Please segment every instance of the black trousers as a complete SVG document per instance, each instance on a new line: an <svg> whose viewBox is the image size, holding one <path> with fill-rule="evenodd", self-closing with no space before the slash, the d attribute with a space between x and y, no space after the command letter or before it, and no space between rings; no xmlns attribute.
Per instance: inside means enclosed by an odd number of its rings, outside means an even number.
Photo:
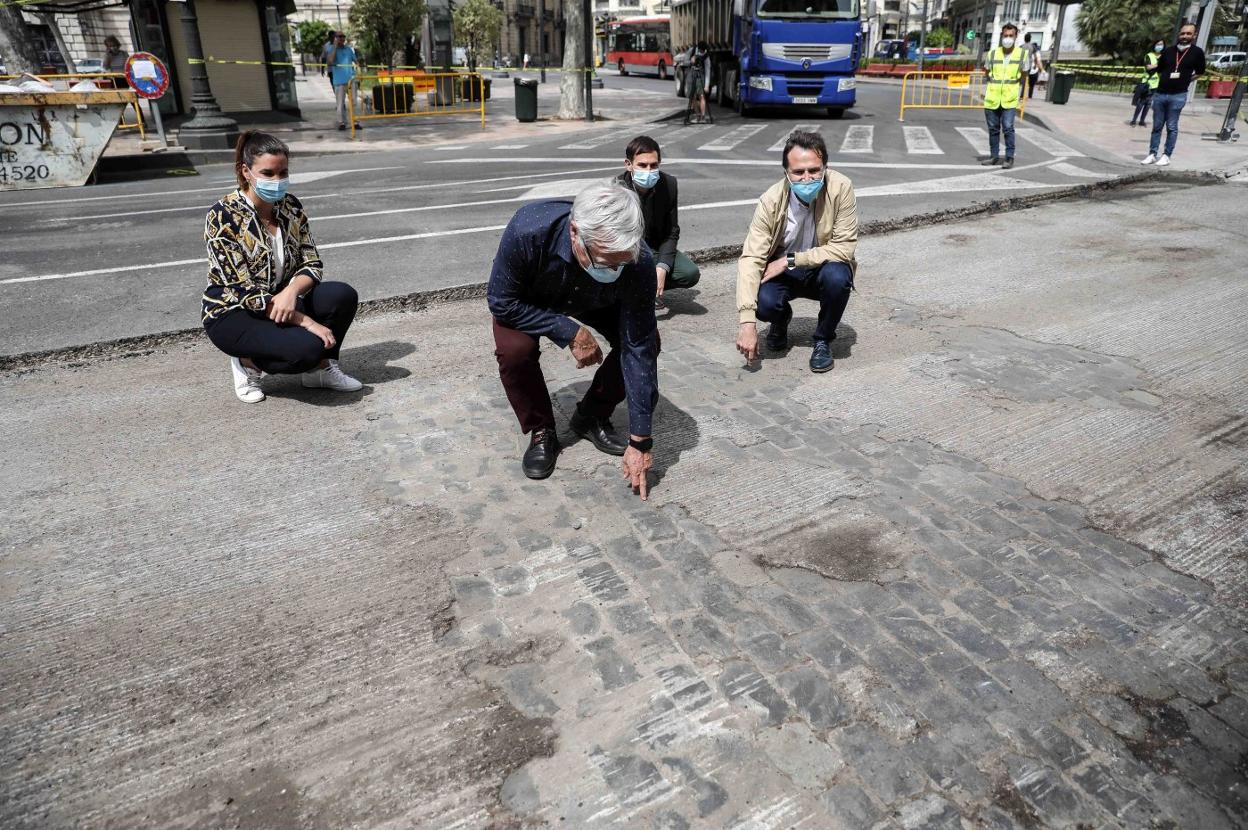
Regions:
<svg viewBox="0 0 1248 830"><path fill-rule="evenodd" d="M267 318L264 313L235 309L206 326L206 333L215 346L223 352L233 357L250 359L260 370L272 374L296 374L310 371L327 359L336 360L346 334L354 318L358 304L358 294L350 285L340 282L323 282L316 285L297 302L297 309L333 331L337 345L327 350L320 338L298 326L278 324Z"/></svg>

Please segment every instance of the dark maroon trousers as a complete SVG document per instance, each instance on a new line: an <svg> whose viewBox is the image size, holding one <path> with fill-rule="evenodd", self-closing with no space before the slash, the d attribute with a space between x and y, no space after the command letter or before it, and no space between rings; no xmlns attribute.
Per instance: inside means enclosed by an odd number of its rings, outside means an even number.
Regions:
<svg viewBox="0 0 1248 830"><path fill-rule="evenodd" d="M539 338L508 327L494 319L492 326L500 377L509 401L524 433L556 427L553 408L540 365ZM606 338L611 348L596 371L588 391L578 406L582 413L606 419L627 396L619 354L619 327L616 308L612 308L601 314L585 314L578 317L581 323L594 329Z"/></svg>

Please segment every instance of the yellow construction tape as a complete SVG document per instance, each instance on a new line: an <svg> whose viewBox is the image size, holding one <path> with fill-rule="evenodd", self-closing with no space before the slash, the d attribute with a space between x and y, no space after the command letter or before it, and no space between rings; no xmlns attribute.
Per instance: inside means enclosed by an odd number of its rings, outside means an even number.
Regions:
<svg viewBox="0 0 1248 830"><path fill-rule="evenodd" d="M1057 64L1052 67L1056 70L1075 72L1073 73L1103 77L1141 79L1146 70L1144 66L1133 67L1135 66L1115 67L1111 69L1098 69L1079 65ZM1214 72L1210 72L1205 80L1235 80L1237 76Z"/></svg>

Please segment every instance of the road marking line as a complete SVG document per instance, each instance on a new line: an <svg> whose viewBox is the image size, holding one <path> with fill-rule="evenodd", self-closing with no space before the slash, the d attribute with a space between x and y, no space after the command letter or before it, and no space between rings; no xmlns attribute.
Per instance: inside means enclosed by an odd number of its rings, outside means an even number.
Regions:
<svg viewBox="0 0 1248 830"><path fill-rule="evenodd" d="M1077 157L1084 157L1083 153L1063 143L1046 132L1037 129L1023 128L1016 128L1017 135L1040 149L1054 156Z"/></svg>
<svg viewBox="0 0 1248 830"><path fill-rule="evenodd" d="M977 155L986 156L990 153L988 141L988 135L986 130L982 128L964 127L957 127L957 131L971 146Z"/></svg>
<svg viewBox="0 0 1248 830"><path fill-rule="evenodd" d="M840 153L873 153L874 126L855 125L849 127L840 147Z"/></svg>
<svg viewBox="0 0 1248 830"><path fill-rule="evenodd" d="M527 144L513 144L511 145L501 145L495 146L489 149L496 150L512 150L523 149L527 147Z"/></svg>
<svg viewBox="0 0 1248 830"><path fill-rule="evenodd" d="M692 125L679 128L664 137L664 145L671 145L704 131L710 129L712 125Z"/></svg>
<svg viewBox="0 0 1248 830"><path fill-rule="evenodd" d="M830 165L835 168L915 170L980 170L980 164L934 163L900 163L843 161L837 160ZM776 160L711 158L690 158L666 159L662 162L666 166L678 164L690 165L774 167ZM575 158L538 157L524 159L525 163L610 163L612 159L581 157ZM476 166L492 163L514 163L514 160L506 159L473 158L469 159L446 159L426 160L425 164L472 164ZM1051 164L1053 160L1049 159L1037 164L1044 165Z"/></svg>
<svg viewBox="0 0 1248 830"><path fill-rule="evenodd" d="M1051 169L1062 174L1075 177L1088 178L1102 178L1101 174L1088 171L1071 164L1064 162L1056 162L1051 165Z"/></svg>
<svg viewBox="0 0 1248 830"><path fill-rule="evenodd" d="M795 131L819 132L821 128L821 124L796 124L778 140L773 144L767 148L767 152L777 152L782 151L790 135Z"/></svg>
<svg viewBox="0 0 1248 830"><path fill-rule="evenodd" d="M565 150L582 149L596 149L601 146L620 139L623 134L621 131L613 131L591 137L575 143L561 146L557 149Z"/></svg>
<svg viewBox="0 0 1248 830"><path fill-rule="evenodd" d="M441 146L432 148L436 151L458 151L466 149L468 145L455 145L453 146Z"/></svg>
<svg viewBox="0 0 1248 830"><path fill-rule="evenodd" d="M744 125L736 128L724 135L698 148L702 151L715 152L723 152L730 151L741 143L764 129L766 125Z"/></svg>
<svg viewBox="0 0 1248 830"><path fill-rule="evenodd" d="M907 152L911 154L945 154L939 146L929 128L925 126L904 126L903 131Z"/></svg>

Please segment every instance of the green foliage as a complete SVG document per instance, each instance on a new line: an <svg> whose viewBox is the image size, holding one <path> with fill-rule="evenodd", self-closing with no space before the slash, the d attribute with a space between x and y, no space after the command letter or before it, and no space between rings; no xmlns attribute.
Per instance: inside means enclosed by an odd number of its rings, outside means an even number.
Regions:
<svg viewBox="0 0 1248 830"><path fill-rule="evenodd" d="M503 11L495 6L488 0L467 0L457 4L453 10L453 28L455 40L459 43L466 45L473 56L481 49L498 45L504 20Z"/></svg>
<svg viewBox="0 0 1248 830"><path fill-rule="evenodd" d="M1075 22L1080 40L1094 53L1130 63L1138 62L1159 36L1170 43L1176 12L1174 4L1168 0L1087 0L1081 4Z"/></svg>
<svg viewBox="0 0 1248 830"><path fill-rule="evenodd" d="M325 44L330 40L330 36L334 29L330 24L320 20L304 20L293 27L294 40L297 51L303 54L318 55Z"/></svg>
<svg viewBox="0 0 1248 830"><path fill-rule="evenodd" d="M954 45L954 37L951 31L944 27L934 29L927 34L924 45L935 48L946 48Z"/></svg>
<svg viewBox="0 0 1248 830"><path fill-rule="evenodd" d="M426 9L425 0L355 0L349 14L349 21L358 41L358 45L373 63L393 64L393 55L402 49L409 36L418 35Z"/></svg>

